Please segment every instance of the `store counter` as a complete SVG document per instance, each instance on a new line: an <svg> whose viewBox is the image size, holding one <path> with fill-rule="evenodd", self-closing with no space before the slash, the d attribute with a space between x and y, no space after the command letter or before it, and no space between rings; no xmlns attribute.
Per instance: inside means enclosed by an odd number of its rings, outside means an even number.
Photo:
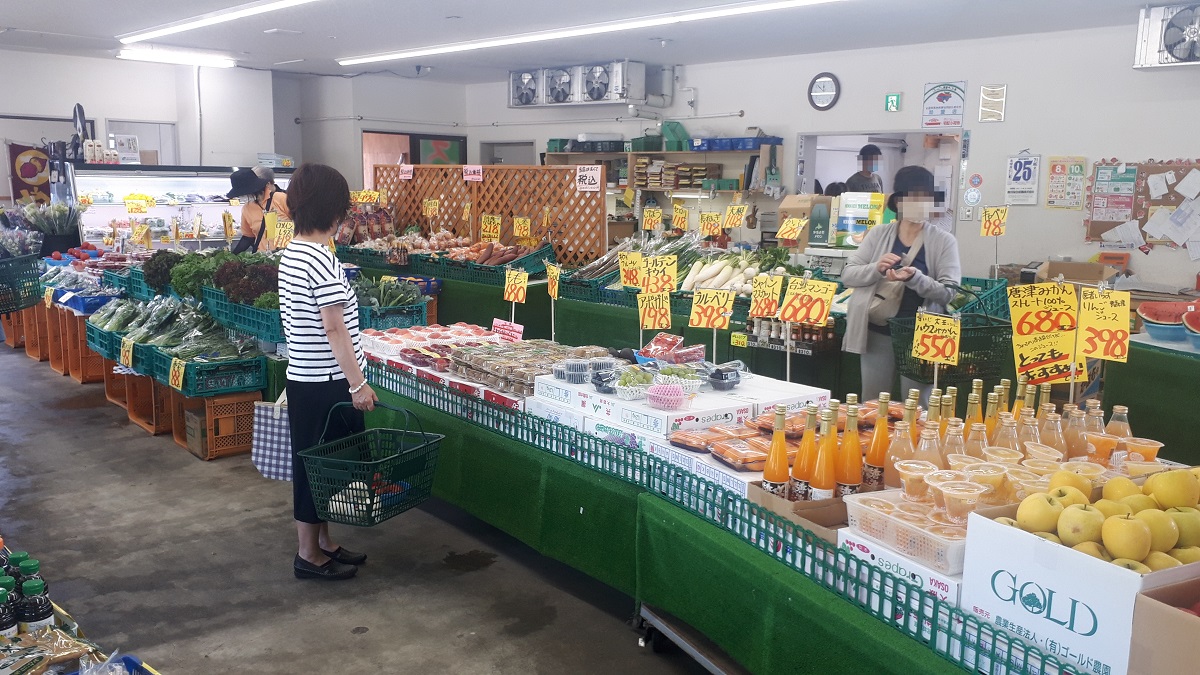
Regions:
<svg viewBox="0 0 1200 675"><path fill-rule="evenodd" d="M1189 342L1166 342L1151 340L1146 334L1138 334L1131 337L1127 363L1107 362L1103 388L1104 406L1109 415L1114 404L1130 406L1131 423L1137 435L1152 438L1165 444L1159 456L1190 465L1200 464L1200 445L1196 441L1191 421L1195 419L1196 403L1193 395L1200 378L1200 353L1191 347Z"/></svg>

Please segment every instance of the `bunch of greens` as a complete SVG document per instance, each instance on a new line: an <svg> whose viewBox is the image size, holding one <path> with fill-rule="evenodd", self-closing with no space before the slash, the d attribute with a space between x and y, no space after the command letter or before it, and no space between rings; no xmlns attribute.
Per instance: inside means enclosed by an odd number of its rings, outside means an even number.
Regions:
<svg viewBox="0 0 1200 675"><path fill-rule="evenodd" d="M31 227L47 235L62 235L78 233L80 229L82 214L87 207L74 203L68 204L61 202L51 204L28 204L22 210L25 219Z"/></svg>
<svg viewBox="0 0 1200 675"><path fill-rule="evenodd" d="M178 317L182 304L179 300L166 296L158 296L147 305L148 314L139 325L130 327L129 333L124 337L135 343L149 343L152 339L168 329L173 321Z"/></svg>
<svg viewBox="0 0 1200 675"><path fill-rule="evenodd" d="M225 262L237 259L237 256L225 250L221 250L209 254L189 253L171 269L171 287L180 295L186 297L200 298L202 286L212 286L214 272Z"/></svg>
<svg viewBox="0 0 1200 675"><path fill-rule="evenodd" d="M278 268L268 264L245 265L244 275L224 286L223 289L231 302L243 304L254 304L260 296L270 293L277 293L278 287Z"/></svg>
<svg viewBox="0 0 1200 675"><path fill-rule="evenodd" d="M147 285L159 295L166 295L168 287L171 283L171 269L182 260L184 256L169 250L158 250L143 265L143 273Z"/></svg>
<svg viewBox="0 0 1200 675"><path fill-rule="evenodd" d="M272 292L268 292L260 296L254 301L253 306L260 309L271 310L277 310L280 308L279 297L278 293Z"/></svg>
<svg viewBox="0 0 1200 675"><path fill-rule="evenodd" d="M379 282L361 275L352 282L360 306L378 308L414 305L423 301L422 295L418 286L408 281L390 281Z"/></svg>

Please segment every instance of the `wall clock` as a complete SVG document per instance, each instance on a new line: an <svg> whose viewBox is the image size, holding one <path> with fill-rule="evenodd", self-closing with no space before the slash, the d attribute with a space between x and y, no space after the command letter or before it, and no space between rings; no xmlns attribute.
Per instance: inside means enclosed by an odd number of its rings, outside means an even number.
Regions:
<svg viewBox="0 0 1200 675"><path fill-rule="evenodd" d="M840 83L837 77L829 72L820 72L812 79L807 94L810 105L818 111L825 111L830 109L838 102L840 95Z"/></svg>

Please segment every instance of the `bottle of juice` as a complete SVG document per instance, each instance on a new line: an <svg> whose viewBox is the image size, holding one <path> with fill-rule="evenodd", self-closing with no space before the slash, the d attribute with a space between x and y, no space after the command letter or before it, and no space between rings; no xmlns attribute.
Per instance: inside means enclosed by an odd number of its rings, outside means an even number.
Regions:
<svg viewBox="0 0 1200 675"><path fill-rule="evenodd" d="M884 488L884 468L886 464L890 439L888 433L888 407L890 403L890 394L885 392L879 395L879 405L876 418L874 431L864 464L861 491L874 491Z"/></svg>
<svg viewBox="0 0 1200 675"><path fill-rule="evenodd" d="M0 576L0 589L5 590L8 594L8 602L15 617L19 606L20 596L16 589L15 579L10 576Z"/></svg>
<svg viewBox="0 0 1200 675"><path fill-rule="evenodd" d="M1123 438L1133 436L1129 422L1127 406L1118 405L1114 405L1112 415L1105 429L1106 433L1118 436Z"/></svg>
<svg viewBox="0 0 1200 675"><path fill-rule="evenodd" d="M941 396L936 396L931 394L924 422L923 429L931 429L936 432L940 432L941 426L941 421L940 416L942 405Z"/></svg>
<svg viewBox="0 0 1200 675"><path fill-rule="evenodd" d="M1061 416L1056 413L1048 413L1039 430L1039 434L1041 439L1040 443L1054 448L1060 451L1065 460L1068 453L1067 445L1061 423Z"/></svg>
<svg viewBox="0 0 1200 675"><path fill-rule="evenodd" d="M919 430L917 423L917 401L910 397L905 403L905 411L903 420L907 425L906 427L910 436L910 442L915 444Z"/></svg>
<svg viewBox="0 0 1200 675"><path fill-rule="evenodd" d="M788 498L792 501L807 501L810 497L810 488L809 483L816 458L818 418L819 413L818 406L814 403L809 403L806 410L807 414L806 424L796 459L793 464Z"/></svg>
<svg viewBox="0 0 1200 675"><path fill-rule="evenodd" d="M987 394L987 411L984 418L984 422L987 432L989 438L993 436L998 420L998 412L999 396L995 392Z"/></svg>
<svg viewBox="0 0 1200 675"><path fill-rule="evenodd" d="M841 404L839 400L830 398L827 408L832 411L833 418L832 429L835 435L837 434L838 430L841 408Z"/></svg>
<svg viewBox="0 0 1200 675"><path fill-rule="evenodd" d="M55 624L53 605L46 591L44 580L29 580L21 586L23 598L18 613L20 632L27 633Z"/></svg>
<svg viewBox="0 0 1200 675"><path fill-rule="evenodd" d="M981 401L983 400L983 379L972 379L972 388L970 393L976 394Z"/></svg>
<svg viewBox="0 0 1200 675"><path fill-rule="evenodd" d="M846 400L847 405L859 405L859 398L857 394L853 393L848 393Z"/></svg>
<svg viewBox="0 0 1200 675"><path fill-rule="evenodd" d="M912 460L921 460L930 462L942 469L946 469L947 467L940 450L940 444L937 437L937 432L931 428L925 428L921 433L919 442L913 454Z"/></svg>
<svg viewBox="0 0 1200 675"><path fill-rule="evenodd" d="M1044 383L1039 386L1040 393L1038 399L1037 415L1041 415L1042 408L1047 404L1051 403L1051 397L1052 385L1048 383Z"/></svg>
<svg viewBox="0 0 1200 675"><path fill-rule="evenodd" d="M786 405L778 403L775 407L775 419L772 440L763 472L762 489L767 492L784 499L789 499L789 468L785 429Z"/></svg>
<svg viewBox="0 0 1200 675"><path fill-rule="evenodd" d="M947 394L942 396L942 406L940 418L941 422L941 426L939 430L940 437L944 439L948 425L952 419L957 419L953 401L950 394Z"/></svg>
<svg viewBox="0 0 1200 675"><path fill-rule="evenodd" d="M1024 415L1018 428L1017 438L1019 446L1017 449L1024 453L1026 448L1025 442L1041 443L1040 435L1036 419Z"/></svg>
<svg viewBox="0 0 1200 675"><path fill-rule="evenodd" d="M1009 400L1010 390L1012 384L1011 380L1005 378L1000 380L999 388L1000 386L999 397L999 401L998 412L1008 412L1010 408Z"/></svg>
<svg viewBox="0 0 1200 675"><path fill-rule="evenodd" d="M984 460L983 448L990 444L987 434L985 425L980 423L972 423L970 433L965 443L964 454Z"/></svg>
<svg viewBox="0 0 1200 675"><path fill-rule="evenodd" d="M1029 409L1035 416L1037 410L1035 402L1037 392L1037 388L1033 385L1027 385L1025 391L1025 400L1021 410Z"/></svg>
<svg viewBox="0 0 1200 675"><path fill-rule="evenodd" d="M1072 410L1063 434L1067 446L1066 459L1071 460L1078 458L1087 458L1087 443L1084 434L1086 430L1086 411L1076 409Z"/></svg>
<svg viewBox="0 0 1200 675"><path fill-rule="evenodd" d="M836 496L844 496L858 493L861 488L863 469L863 461L862 452L858 429L858 416L859 410L857 404L848 404L846 428L841 441L841 446L837 457L836 476Z"/></svg>
<svg viewBox="0 0 1200 675"><path fill-rule="evenodd" d="M902 488L899 474L895 468L896 462L913 458L914 449L908 421L895 422L895 427L888 453L884 473L884 483L887 488Z"/></svg>
<svg viewBox="0 0 1200 675"><path fill-rule="evenodd" d="M1024 453L1024 450L1019 441L1016 421L1010 418L1006 417L1000 419L995 438L991 442L991 446L1004 447L1009 448Z"/></svg>
<svg viewBox="0 0 1200 675"><path fill-rule="evenodd" d="M1013 402L1010 412L1016 417L1019 413L1020 409L1024 404L1025 391L1027 387L1027 376L1021 374L1018 378L1018 382L1015 390Z"/></svg>
<svg viewBox="0 0 1200 675"><path fill-rule="evenodd" d="M0 589L0 636L7 638L13 637L17 635L19 627L18 620L14 605L11 600L7 589Z"/></svg>
<svg viewBox="0 0 1200 675"><path fill-rule="evenodd" d="M957 406L957 387L952 386L948 386L943 397L943 418L950 417L958 417ZM947 415L947 408L949 408L949 412Z"/></svg>
<svg viewBox="0 0 1200 675"><path fill-rule="evenodd" d="M966 454L964 435L964 424L959 418L952 418L947 427L947 432L939 450L943 460L942 464L945 468L949 468L949 464L946 457L951 454Z"/></svg>
<svg viewBox="0 0 1200 675"><path fill-rule="evenodd" d="M1036 418L1039 424L1044 421L1046 415L1056 413L1056 407L1054 403L1050 402L1047 402L1040 405Z"/></svg>
<svg viewBox="0 0 1200 675"><path fill-rule="evenodd" d="M977 422L981 423L985 423L984 417L980 408L981 402L978 395L973 393L968 395L968 405L964 422L967 424L972 424Z"/></svg>
<svg viewBox="0 0 1200 675"><path fill-rule="evenodd" d="M834 498L836 487L836 472L838 441L833 410L826 409L821 416L821 429L822 439L818 447L816 463L810 481L811 501L825 500Z"/></svg>
<svg viewBox="0 0 1200 675"><path fill-rule="evenodd" d="M1085 421L1085 431L1095 433L1104 433L1106 425L1105 424L1103 412L1098 406L1088 410Z"/></svg>
<svg viewBox="0 0 1200 675"><path fill-rule="evenodd" d="M1061 416L1063 420L1069 420L1070 415L1071 411L1080 409L1078 405L1073 403L1064 403L1061 407Z"/></svg>

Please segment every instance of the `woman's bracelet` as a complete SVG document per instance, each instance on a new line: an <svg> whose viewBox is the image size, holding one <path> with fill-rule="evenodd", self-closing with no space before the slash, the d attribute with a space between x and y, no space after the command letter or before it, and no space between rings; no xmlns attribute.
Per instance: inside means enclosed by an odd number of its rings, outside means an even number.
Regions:
<svg viewBox="0 0 1200 675"><path fill-rule="evenodd" d="M354 387L350 388L349 392L353 395L356 394L366 386L367 386L367 381L364 377L364 380L358 385Z"/></svg>

